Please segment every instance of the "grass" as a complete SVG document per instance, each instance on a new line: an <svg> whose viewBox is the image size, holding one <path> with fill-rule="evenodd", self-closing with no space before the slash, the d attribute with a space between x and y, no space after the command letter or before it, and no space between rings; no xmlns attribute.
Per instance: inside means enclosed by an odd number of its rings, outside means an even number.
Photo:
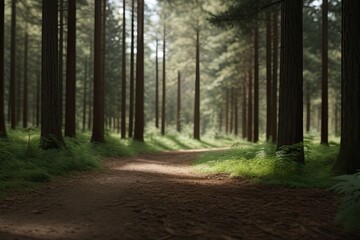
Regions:
<svg viewBox="0 0 360 240"><path fill-rule="evenodd" d="M209 137L201 141L197 141L186 135L172 132L165 136L160 136L156 130L147 131L144 143L133 142L132 140L120 140L119 134L110 133L106 135L106 144L95 144L89 143L90 136L90 132L78 134L77 139L64 138L66 147L61 149L47 150L45 151L39 148L39 131L35 129L29 132L19 130L15 131L9 130L7 140L0 140L0 197L5 195L10 190L14 190L26 188L34 186L38 183L51 181L54 177L68 174L75 171L100 170L102 166L102 160L108 158L118 158L140 154L169 150L173 150L203 148L229 146L234 139L229 139L218 137Z"/></svg>
<svg viewBox="0 0 360 240"><path fill-rule="evenodd" d="M315 143L311 138L305 145L306 165L298 164L290 160L286 156L276 153L275 146L267 143L256 144L252 144L245 142L240 142L229 150L225 152L205 154L195 161L195 169L200 172L210 174L227 174L236 177L243 177L251 179L257 182L292 187L310 187L327 188L333 185L334 181L331 172L331 167L336 158L340 146L335 142L331 142L329 146L323 146Z"/></svg>

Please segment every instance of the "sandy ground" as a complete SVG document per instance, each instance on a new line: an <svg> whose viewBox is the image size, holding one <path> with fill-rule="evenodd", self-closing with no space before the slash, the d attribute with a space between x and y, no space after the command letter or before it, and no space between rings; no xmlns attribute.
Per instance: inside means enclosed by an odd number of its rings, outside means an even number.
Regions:
<svg viewBox="0 0 360 240"><path fill-rule="evenodd" d="M128 239L221 239L225 240L240 239L360 239L354 236L347 235L338 227L333 222L337 204L333 194L324 190L310 189L291 189L254 184L244 179L233 179L223 176L207 176L194 173L191 168L191 161L203 151L185 151L146 155L125 159L115 159L106 161L104 171L82 173L46 184L35 190L25 193L15 194L0 201L0 240L15 239L44 239L48 240L63 239L103 239L107 240Z"/></svg>

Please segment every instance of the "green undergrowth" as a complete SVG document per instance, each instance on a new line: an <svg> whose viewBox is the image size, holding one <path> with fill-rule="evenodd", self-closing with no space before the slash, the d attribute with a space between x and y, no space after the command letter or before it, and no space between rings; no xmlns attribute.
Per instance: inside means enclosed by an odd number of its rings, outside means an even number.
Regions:
<svg viewBox="0 0 360 240"><path fill-rule="evenodd" d="M331 167L336 158L340 146L335 142L331 142L329 146L323 146L309 140L305 145L306 165L296 163L288 157L280 152L277 153L274 145L266 143L256 144L252 144L245 142L240 142L235 145L228 151L215 153L207 153L203 155L195 161L195 169L200 172L210 174L228 174L235 177L243 177L251 179L257 182L292 187L311 187L326 188L334 185L334 180L331 171Z"/></svg>
<svg viewBox="0 0 360 240"><path fill-rule="evenodd" d="M202 141L198 141L194 140L189 136L173 133L166 136L160 136L155 133L146 133L145 143L135 142L131 140L121 140L118 134L107 133L106 138L106 143L102 144L89 143L91 133L79 133L76 139L64 138L66 147L60 149L48 150L42 150L39 146L39 131L35 129L28 131L9 131L7 139L0 140L0 197L10 190L26 188L33 186L40 182L47 182L56 176L65 175L75 171L98 170L102 168L102 160L106 158L118 158L145 153L149 153L168 150L173 150L203 148L212 148L216 147L229 146L233 139L229 138L216 137L209 137Z"/></svg>

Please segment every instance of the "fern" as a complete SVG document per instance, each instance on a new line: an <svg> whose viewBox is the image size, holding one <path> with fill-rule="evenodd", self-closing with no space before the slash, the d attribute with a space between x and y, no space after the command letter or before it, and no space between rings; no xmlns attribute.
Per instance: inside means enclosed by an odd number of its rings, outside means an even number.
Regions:
<svg viewBox="0 0 360 240"><path fill-rule="evenodd" d="M360 173L352 175L344 175L333 178L339 182L330 189L343 196L341 200L340 208L337 214L336 219L337 223L340 223L344 225L345 229L349 231L355 229L360 228Z"/></svg>

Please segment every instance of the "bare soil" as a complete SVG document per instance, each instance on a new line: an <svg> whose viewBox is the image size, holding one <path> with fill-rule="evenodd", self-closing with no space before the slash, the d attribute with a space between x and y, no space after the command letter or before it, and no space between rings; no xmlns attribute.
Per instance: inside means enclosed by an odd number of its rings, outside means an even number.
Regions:
<svg viewBox="0 0 360 240"><path fill-rule="evenodd" d="M82 173L46 184L35 190L25 193L15 194L0 201L0 240L44 239L48 240L63 239L103 239L107 240L128 239L221 239L225 240L240 239L360 239L355 236L345 234L342 229L334 224L334 217L337 207L336 197L330 192L317 189L293 189L256 184L244 179L236 179L218 175L214 176L201 175L192 172L191 162L202 151L183 151L144 155L132 158L107 160L103 171Z"/></svg>

